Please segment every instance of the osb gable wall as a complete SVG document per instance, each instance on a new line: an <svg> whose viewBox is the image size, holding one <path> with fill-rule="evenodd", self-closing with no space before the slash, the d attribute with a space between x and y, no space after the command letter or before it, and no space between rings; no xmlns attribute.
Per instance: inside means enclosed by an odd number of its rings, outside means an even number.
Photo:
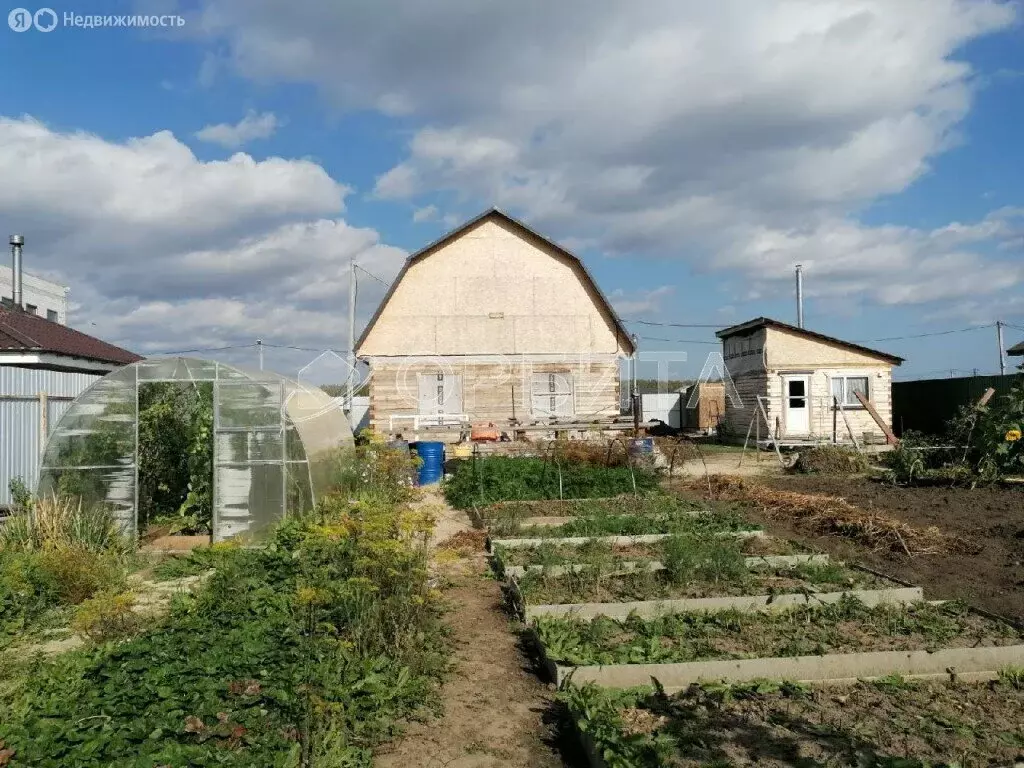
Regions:
<svg viewBox="0 0 1024 768"><path fill-rule="evenodd" d="M361 356L530 354L623 354L614 321L578 265L540 241L494 219L485 219L477 226L410 266L357 353Z"/></svg>
<svg viewBox="0 0 1024 768"><path fill-rule="evenodd" d="M764 329L767 333L766 346L766 358L769 371L787 368L804 369L827 367L839 368L850 367L879 367L890 368L891 364L876 357L847 348L843 346L801 336L786 330L771 327Z"/></svg>
<svg viewBox="0 0 1024 768"><path fill-rule="evenodd" d="M462 358L439 359L434 361L390 363L385 359L374 360L370 392L370 420L372 425L381 430L389 430L390 415L412 416L419 413L418 390L419 375L443 373L462 376L462 410L474 423L494 421L497 426L506 425L513 416L521 422L528 423L535 418L531 411L531 383L533 373L572 373L576 418L583 419L612 417L619 415L619 363L613 356L603 360L571 363L557 362L472 362ZM408 427L409 421L397 422L394 428Z"/></svg>

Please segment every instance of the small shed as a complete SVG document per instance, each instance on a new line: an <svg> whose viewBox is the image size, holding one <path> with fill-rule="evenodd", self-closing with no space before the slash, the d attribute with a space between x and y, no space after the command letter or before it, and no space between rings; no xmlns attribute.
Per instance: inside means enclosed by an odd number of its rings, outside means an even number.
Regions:
<svg viewBox="0 0 1024 768"><path fill-rule="evenodd" d="M698 382L693 384L684 392L682 401L684 410L683 426L689 430L696 430L710 434L718 430L725 413L725 387L723 382Z"/></svg>
<svg viewBox="0 0 1024 768"><path fill-rule="evenodd" d="M857 397L858 392L867 399L888 429L892 427L891 369L904 361L900 357L768 318L762 317L716 332L723 344L723 356L727 374L736 389L726 398L722 432L742 441L752 425L757 424L761 437L796 443L815 442L851 442L851 432L857 441L885 442L885 434L870 412ZM764 415L759 412L758 398L764 406Z"/></svg>
<svg viewBox="0 0 1024 768"><path fill-rule="evenodd" d="M71 328L12 306L0 307L0 509L12 504L10 482L18 478L29 488L35 488L39 473L41 454L48 435L76 397L107 373L141 358L133 353Z"/></svg>

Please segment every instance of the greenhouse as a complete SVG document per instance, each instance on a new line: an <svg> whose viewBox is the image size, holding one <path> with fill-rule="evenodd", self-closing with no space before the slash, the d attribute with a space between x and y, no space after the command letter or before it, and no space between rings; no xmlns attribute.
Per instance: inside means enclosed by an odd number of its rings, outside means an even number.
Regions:
<svg viewBox="0 0 1024 768"><path fill-rule="evenodd" d="M237 536L252 537L278 520L311 509L317 498L326 491L343 456L354 447L352 433L340 403L317 387L304 385L271 372L244 370L213 361L181 357L146 359L114 371L93 384L76 399L54 427L45 448L37 493L78 496L87 505L106 504L121 522L126 534L140 535L140 390L149 384L172 383L208 392L212 400L212 490L212 514L209 526L214 542Z"/></svg>

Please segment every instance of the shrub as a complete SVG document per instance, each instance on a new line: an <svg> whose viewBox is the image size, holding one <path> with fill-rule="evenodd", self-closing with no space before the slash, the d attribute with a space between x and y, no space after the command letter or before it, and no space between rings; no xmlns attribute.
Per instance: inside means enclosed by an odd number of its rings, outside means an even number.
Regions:
<svg viewBox="0 0 1024 768"><path fill-rule="evenodd" d="M128 592L120 592L106 590L83 602L76 612L71 624L73 630L97 642L122 639L139 634L144 625L143 618L134 610L135 602L135 594Z"/></svg>
<svg viewBox="0 0 1024 768"><path fill-rule="evenodd" d="M868 460L859 452L851 448L838 446L820 446L801 451L793 468L795 472L807 474L820 474L837 475L858 474L867 472L870 468Z"/></svg>
<svg viewBox="0 0 1024 768"><path fill-rule="evenodd" d="M38 579L37 586L53 597L55 603L65 605L77 605L102 590L122 583L124 576L122 566L113 557L78 547L47 549L37 555Z"/></svg>

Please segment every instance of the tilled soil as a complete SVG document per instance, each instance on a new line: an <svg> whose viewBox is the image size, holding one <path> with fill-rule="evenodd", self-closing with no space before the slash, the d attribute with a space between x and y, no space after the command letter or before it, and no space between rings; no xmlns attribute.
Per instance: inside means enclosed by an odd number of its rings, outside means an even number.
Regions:
<svg viewBox="0 0 1024 768"><path fill-rule="evenodd" d="M627 711L623 720L632 733L647 733L658 730L673 734L681 745L679 753L661 764L678 768L716 764L765 766L828 765L835 766L900 765L911 758L945 765L950 759L963 766L1017 766L1024 750L1024 690L1007 685L995 686L932 682L891 686L862 683L846 689L821 689L799 696L776 694L737 697L721 703L712 695L697 691L682 694L673 701L673 720L647 709Z"/></svg>
<svg viewBox="0 0 1024 768"><path fill-rule="evenodd" d="M776 535L789 537L841 558L862 563L877 570L923 587L929 599L962 599L973 605L1024 622L1024 488L1002 487L968 489L935 487L905 488L886 485L863 477L795 476L764 478L758 480L777 489L841 497L864 510L886 513L910 525L921 527L936 526L944 532L957 535L977 545L977 554L908 555L891 551L877 551L848 539L811 533L797 523L767 517L750 508L750 516Z"/></svg>
<svg viewBox="0 0 1024 768"><path fill-rule="evenodd" d="M481 552L446 569L452 586L444 592L452 608L447 617L454 645L453 672L441 691L444 716L429 722L409 724L404 735L376 757L375 768L554 768L577 763L564 761L559 749L561 738L552 691L534 674L529 661L520 649L516 633L503 609L503 599L499 583L482 575L486 569Z"/></svg>

